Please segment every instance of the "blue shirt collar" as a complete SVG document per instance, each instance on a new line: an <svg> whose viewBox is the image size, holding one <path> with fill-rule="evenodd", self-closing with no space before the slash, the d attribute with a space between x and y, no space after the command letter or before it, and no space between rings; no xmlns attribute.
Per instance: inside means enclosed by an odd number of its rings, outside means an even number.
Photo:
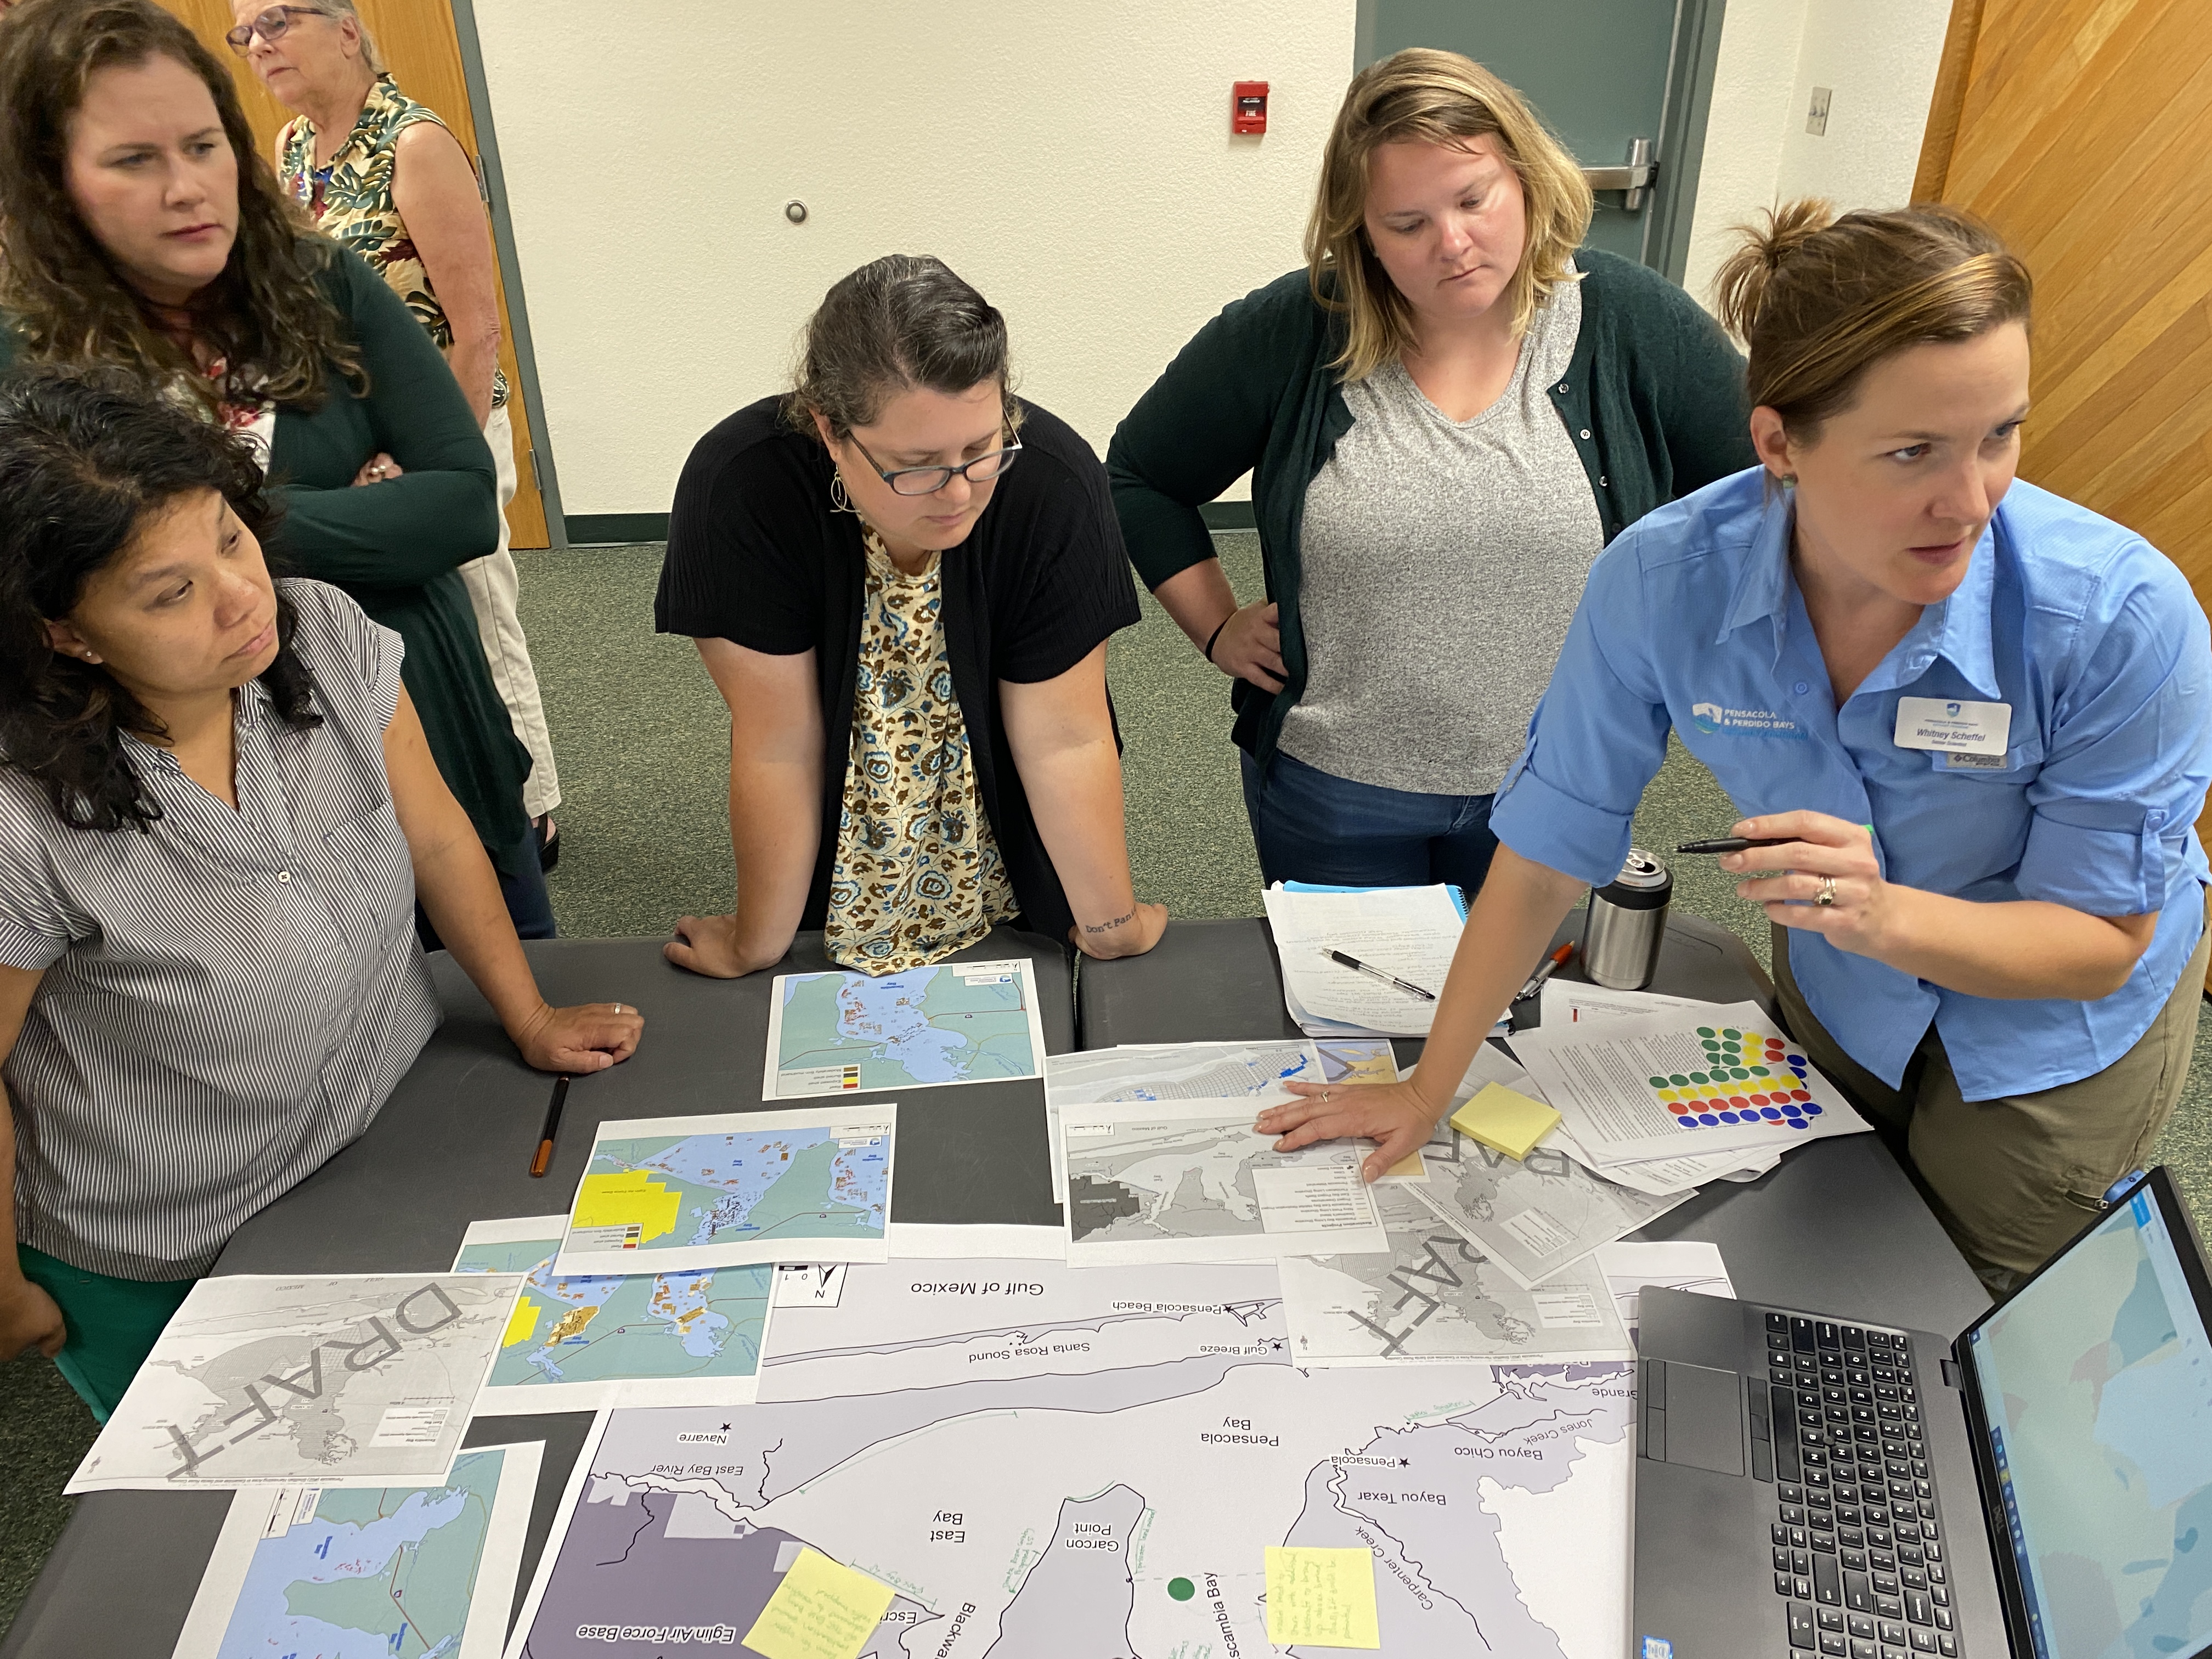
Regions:
<svg viewBox="0 0 2212 1659"><path fill-rule="evenodd" d="M1974 689L1992 700L2000 696L1990 632L1998 518L1995 514L1973 551L1961 585L1942 604L1924 608L1920 619L1859 690L1881 690L1916 679L1939 654L1949 661ZM1714 643L1724 643L1732 632L1763 619L1770 621L1778 659L1786 632L1790 590L1789 552L1795 504L1787 490L1771 492L1739 572L1724 623Z"/></svg>

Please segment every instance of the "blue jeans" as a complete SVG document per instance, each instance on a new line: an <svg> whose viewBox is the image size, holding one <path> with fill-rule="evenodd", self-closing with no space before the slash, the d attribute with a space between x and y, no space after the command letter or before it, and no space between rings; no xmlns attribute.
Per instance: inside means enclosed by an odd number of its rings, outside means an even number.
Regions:
<svg viewBox="0 0 2212 1659"><path fill-rule="evenodd" d="M1406 792L1352 781L1326 774L1278 750L1265 778L1250 754L1240 752L1244 795L1264 880L1357 886L1400 886L1449 883L1462 887L1471 899L1484 879L1498 842L1488 826L1493 795L1458 796Z"/></svg>

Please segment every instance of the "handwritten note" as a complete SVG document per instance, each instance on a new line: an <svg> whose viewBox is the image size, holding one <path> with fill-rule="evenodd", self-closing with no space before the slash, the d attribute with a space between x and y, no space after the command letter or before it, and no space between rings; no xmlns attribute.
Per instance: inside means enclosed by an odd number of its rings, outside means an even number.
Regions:
<svg viewBox="0 0 2212 1659"><path fill-rule="evenodd" d="M891 1588L807 1547L801 1550L743 1641L764 1659L855 1659L882 1619L894 1595Z"/></svg>
<svg viewBox="0 0 2212 1659"><path fill-rule="evenodd" d="M1267 1619L1269 1644L1279 1649L1296 1645L1375 1650L1381 1648L1371 1551L1360 1548L1271 1547L1266 1549Z"/></svg>

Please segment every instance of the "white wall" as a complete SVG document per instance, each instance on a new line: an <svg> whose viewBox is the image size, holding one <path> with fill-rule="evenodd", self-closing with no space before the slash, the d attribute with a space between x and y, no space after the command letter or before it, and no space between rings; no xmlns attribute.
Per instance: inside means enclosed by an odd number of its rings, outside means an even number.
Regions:
<svg viewBox="0 0 2212 1659"><path fill-rule="evenodd" d="M1840 209L1899 207L1908 203L1949 12L1948 0L1730 0L1724 20L1684 285L1701 300L1709 300L1711 276L1730 246L1729 228L1778 201L1805 195L1826 196ZM1816 137L1803 130L1813 87L1833 90L1826 134Z"/></svg>
<svg viewBox="0 0 2212 1659"><path fill-rule="evenodd" d="M475 8L563 505L568 514L665 512L681 464L698 435L735 407L786 387L793 333L834 279L885 252L937 253L1006 313L1022 389L1103 448L1114 426L1181 344L1224 303L1300 263L1299 243L1322 143L1352 68L1355 0L1122 0L1086 6L922 0L811 4L650 0L613 9L478 0ZM1241 77L1271 82L1270 132L1258 140L1229 135L1230 82ZM792 198L811 210L803 226L783 216Z"/></svg>

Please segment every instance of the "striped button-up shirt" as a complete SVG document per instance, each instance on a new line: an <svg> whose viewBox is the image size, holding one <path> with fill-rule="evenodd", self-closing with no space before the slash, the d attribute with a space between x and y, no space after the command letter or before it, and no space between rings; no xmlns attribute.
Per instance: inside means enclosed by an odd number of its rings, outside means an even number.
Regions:
<svg viewBox="0 0 2212 1659"><path fill-rule="evenodd" d="M412 924L412 868L389 792L381 741L398 705L403 645L338 590L315 581L281 581L297 616L293 649L312 679L321 725L302 732L286 724L258 681L237 694L235 810L207 793L165 750L125 738L129 757L162 814L148 832L82 830L62 823L37 781L0 766L0 963L45 973L4 1072L17 1133L16 1223L20 1240L76 1267L125 1279L173 1279L204 1273L240 1224L362 1133L435 1029L441 1014Z"/></svg>

